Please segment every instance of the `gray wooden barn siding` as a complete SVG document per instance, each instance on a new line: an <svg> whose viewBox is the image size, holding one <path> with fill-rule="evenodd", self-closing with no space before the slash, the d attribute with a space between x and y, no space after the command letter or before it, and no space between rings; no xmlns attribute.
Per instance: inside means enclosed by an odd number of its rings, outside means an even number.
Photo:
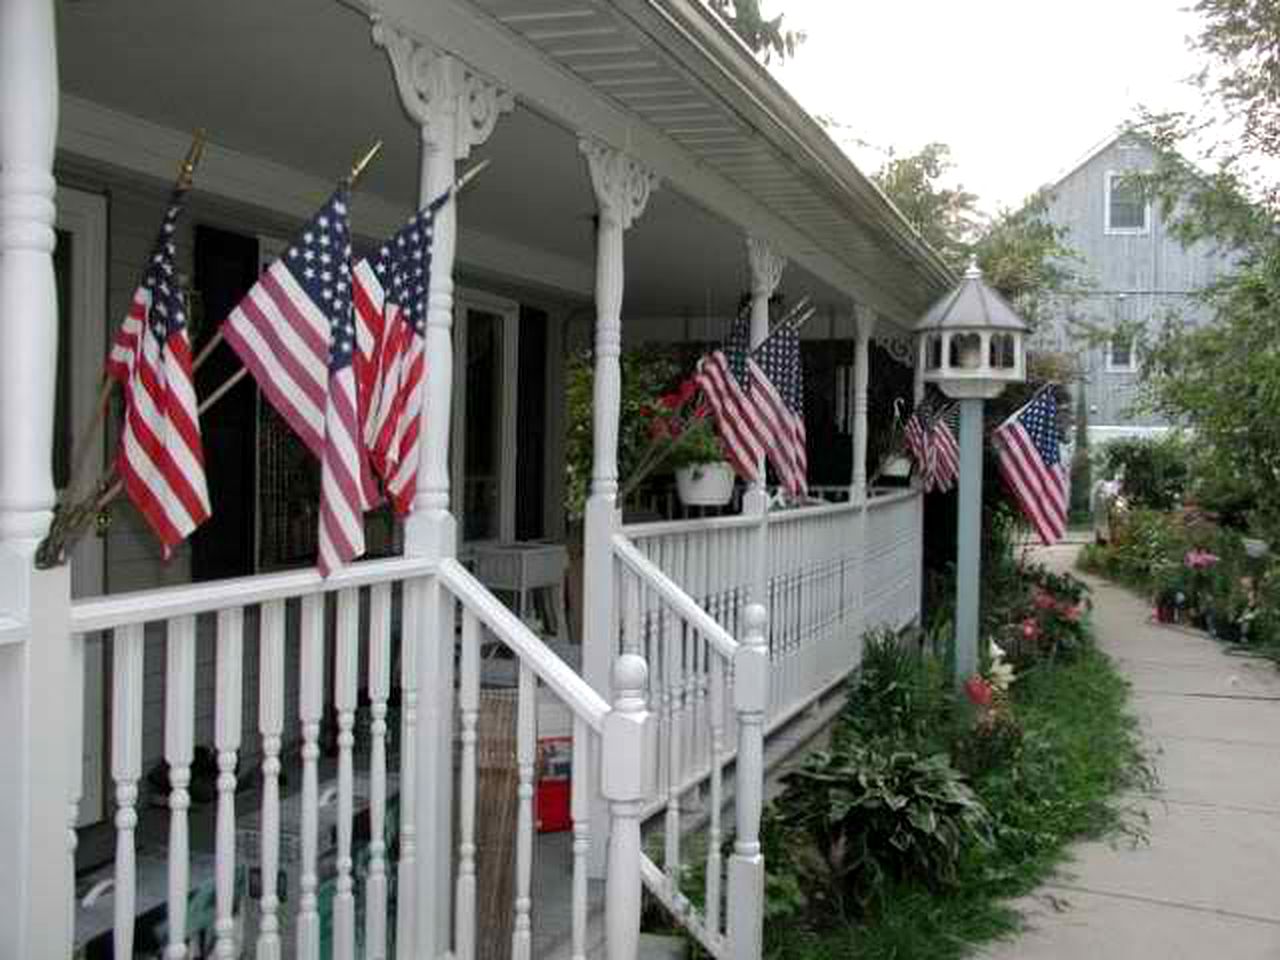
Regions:
<svg viewBox="0 0 1280 960"><path fill-rule="evenodd" d="M1038 347L1078 353L1083 369L1090 425L1161 425L1163 420L1131 409L1140 391L1136 374L1107 371L1105 346L1089 343L1084 330L1106 331L1123 326L1153 332L1170 316L1192 323L1207 323L1212 314L1194 297L1230 263L1230 258L1204 242L1185 248L1171 233L1157 203L1152 205L1147 234L1107 234L1106 229L1106 175L1153 169L1155 159L1153 151L1143 142L1121 137L1051 187L1050 221L1067 229L1066 241L1084 260L1078 268L1087 281L1083 289L1059 300L1033 341Z"/></svg>

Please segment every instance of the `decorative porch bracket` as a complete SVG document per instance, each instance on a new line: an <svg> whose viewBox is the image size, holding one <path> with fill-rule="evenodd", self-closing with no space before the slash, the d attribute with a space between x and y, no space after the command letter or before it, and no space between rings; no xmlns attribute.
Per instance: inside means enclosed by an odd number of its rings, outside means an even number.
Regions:
<svg viewBox="0 0 1280 960"><path fill-rule="evenodd" d="M0 957L69 957L73 934L75 822L80 792L82 702L77 694L68 701L63 692L79 690L83 680L82 645L72 643L69 627L70 588L68 566L41 571L33 566L36 545L47 534L55 498L50 456L53 440L58 324L58 306L52 255L55 245L55 183L53 167L59 108L54 4L48 0L5 0L0 3L0 333L5 341L0 353L0 619L15 620L24 627L16 640L0 647L0 842Z"/></svg>
<svg viewBox="0 0 1280 960"><path fill-rule="evenodd" d="M406 691L403 750L411 756L415 777L404 771L402 808L413 812L402 821L397 943L416 945L415 957L436 958L449 954L451 917L453 654L453 611L437 581L430 580L406 596L406 637L419 639L418 649L405 652L402 670L416 669L416 689ZM373 43L387 51L402 105L422 136L419 203L424 207L455 184L458 163L489 138L501 114L514 108L513 95L453 56L418 41L392 26L375 11L371 16ZM456 555L456 521L450 510L449 452L453 379L453 343L454 271L457 232L456 203L445 204L436 215L429 280L425 352L426 370L418 482L412 512L405 524L405 554L440 559ZM415 718L430 735L410 744Z"/></svg>
<svg viewBox="0 0 1280 960"><path fill-rule="evenodd" d="M751 345L753 349L763 343L769 334L769 301L777 290L787 262L766 239L747 235L745 241L750 273ZM752 566L751 601L764 605L768 599L767 567L768 535L767 529L769 500L766 488L767 466L762 456L757 466L759 479L744 495L743 514L760 518L756 527Z"/></svg>
<svg viewBox="0 0 1280 960"><path fill-rule="evenodd" d="M624 233L643 212L657 181L653 174L626 154L594 138L582 137L579 141L598 206L596 281L595 365L593 391L593 457L591 486L584 517L584 613L583 664L585 680L609 700L610 670L614 652L613 615L615 607L612 550L612 538L620 524L618 495L618 448L621 390L621 314L624 286ZM608 828L608 810L589 771L585 772L593 793L591 823L592 847L589 867L593 876L602 876L604 868L604 841Z"/></svg>

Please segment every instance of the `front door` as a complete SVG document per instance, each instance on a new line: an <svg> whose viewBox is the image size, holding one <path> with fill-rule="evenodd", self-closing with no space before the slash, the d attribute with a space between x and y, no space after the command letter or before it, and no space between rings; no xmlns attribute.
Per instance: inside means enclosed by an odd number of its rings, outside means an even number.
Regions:
<svg viewBox="0 0 1280 960"><path fill-rule="evenodd" d="M104 372L106 308L107 202L104 195L58 186L56 198L56 244L54 258L59 306L59 347L55 409L55 434L51 465L60 496L78 465L77 489L87 491L106 467L103 424L94 416ZM85 683L82 798L79 809L79 825L95 822L103 818L105 743L105 714L103 640L101 634L85 637ZM93 531L79 540L70 556L72 597L91 597L103 593L104 569L103 540Z"/></svg>
<svg viewBox="0 0 1280 960"><path fill-rule="evenodd" d="M475 292L460 292L456 303L451 474L454 513L458 517L462 542L509 542L515 539L516 407L519 352L518 329L519 308L515 302Z"/></svg>

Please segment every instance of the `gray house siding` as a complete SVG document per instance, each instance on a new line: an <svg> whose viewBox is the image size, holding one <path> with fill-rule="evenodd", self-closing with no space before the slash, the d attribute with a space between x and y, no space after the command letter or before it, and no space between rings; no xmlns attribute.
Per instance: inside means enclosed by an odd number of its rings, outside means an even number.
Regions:
<svg viewBox="0 0 1280 960"><path fill-rule="evenodd" d="M1077 267L1085 282L1083 287L1059 299L1048 313L1049 319L1034 336L1034 347L1078 354L1091 427L1145 427L1165 425L1165 421L1134 409L1139 391L1138 374L1109 368L1107 346L1098 336L1120 328L1139 331L1139 337L1158 329L1171 316L1197 325L1211 320L1211 313L1194 296L1230 264L1230 258L1204 242L1186 248L1171 233L1157 203L1148 204L1145 232L1108 231L1108 177L1152 170L1156 155L1142 140L1122 135L1091 156L1050 188L1049 221L1066 229L1065 242L1082 258Z"/></svg>

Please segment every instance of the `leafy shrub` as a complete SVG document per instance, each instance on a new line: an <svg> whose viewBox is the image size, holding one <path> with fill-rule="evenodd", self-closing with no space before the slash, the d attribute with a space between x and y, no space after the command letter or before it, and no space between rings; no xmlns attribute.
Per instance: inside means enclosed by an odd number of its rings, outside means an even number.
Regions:
<svg viewBox="0 0 1280 960"><path fill-rule="evenodd" d="M1131 505L1158 510L1172 510L1185 496L1189 478L1187 444L1176 433L1158 439L1138 438L1116 439L1104 447L1105 472L1107 476L1124 475L1124 493Z"/></svg>
<svg viewBox="0 0 1280 960"><path fill-rule="evenodd" d="M841 904L865 909L893 882L913 882L932 889L954 883L959 865L969 846L988 842L990 817L963 777L943 755L924 756L915 751L853 741L838 750L812 755L800 769L785 776L786 790L778 804L779 814L786 826L805 835L812 842Z"/></svg>
<svg viewBox="0 0 1280 960"><path fill-rule="evenodd" d="M839 736L869 740L888 739L907 744L931 743L941 747L951 724L952 701L949 684L942 662L931 654L920 652L901 642L892 630L884 629L867 633L860 667L852 681L839 732Z"/></svg>

